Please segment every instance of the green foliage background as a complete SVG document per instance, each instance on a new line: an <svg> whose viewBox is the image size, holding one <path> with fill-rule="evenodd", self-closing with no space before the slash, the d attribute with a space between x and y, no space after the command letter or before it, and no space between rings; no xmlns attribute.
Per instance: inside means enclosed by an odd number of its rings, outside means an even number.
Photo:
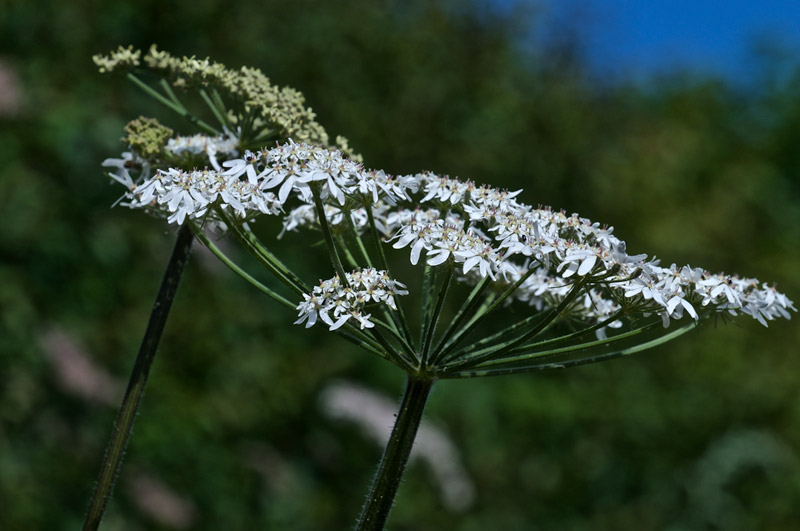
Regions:
<svg viewBox="0 0 800 531"><path fill-rule="evenodd" d="M276 83L301 89L329 133L346 135L368 164L396 174L427 169L525 191L523 201L551 205L613 225L632 251L775 282L795 301L800 300L800 75L795 62L761 56L746 90L705 75L667 74L645 85L599 80L582 61L580 32L549 40L529 34L537 11L522 8L501 16L484 1L224 2L210 0L109 3L96 0L14 2L0 1L0 61L20 78L22 100L18 111L0 116L0 375L0 529L78 529L116 409L65 389L44 347L48 331L60 330L72 337L95 363L123 382L128 376L174 237L163 223L111 205L121 193L103 177L99 162L121 152L122 125L134 116L156 114L173 128L186 128L123 80L99 75L90 56L128 43L260 68ZM426 418L450 434L477 489L476 502L463 514L446 510L427 468L412 463L389 524L393 530L793 529L800 516L800 417L798 331L795 321L777 323L768 330L743 318L734 324L719 322L638 357L561 372L439 384L432 397ZM293 318L197 251L182 282L103 529L172 529L137 506L134 486L137 475L155 477L195 507L191 529L349 529L358 512L381 451L358 428L323 416L319 393L333 378L358 382L399 397L404 377L394 368L320 331L291 326ZM299 233L282 241L308 279L318 253Z"/></svg>

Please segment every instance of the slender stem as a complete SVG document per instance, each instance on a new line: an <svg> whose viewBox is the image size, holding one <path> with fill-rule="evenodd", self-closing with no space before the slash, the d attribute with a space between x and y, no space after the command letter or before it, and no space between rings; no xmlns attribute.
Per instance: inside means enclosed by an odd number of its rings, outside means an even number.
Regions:
<svg viewBox="0 0 800 531"><path fill-rule="evenodd" d="M368 222L370 226L370 231L372 235L374 245L378 251L380 264L383 269L388 271L388 263L382 245L372 209L373 208L371 203L366 203L365 208L368 218Z"/></svg>
<svg viewBox="0 0 800 531"><path fill-rule="evenodd" d="M342 285L348 286L348 281L332 237L331 231L325 215L324 208L320 195L319 186L312 186L312 194L320 225L325 241L328 252L333 266L340 278Z"/></svg>
<svg viewBox="0 0 800 531"><path fill-rule="evenodd" d="M295 310L297 306L293 303L261 283L240 267L222 252L203 232L201 228L193 224L193 230L196 236L208 249L233 271L245 280L274 300L290 309ZM357 328L346 323L345 327L350 333L345 332L344 329L337 329L335 333L353 343L390 361L395 361L385 352L386 348ZM405 370L411 368L407 364L400 367Z"/></svg>
<svg viewBox="0 0 800 531"><path fill-rule="evenodd" d="M206 89L201 89L200 92L202 98L206 103L209 108L222 127L230 130L229 124L224 114L225 110L223 106L221 109L211 98L205 90Z"/></svg>
<svg viewBox="0 0 800 531"><path fill-rule="evenodd" d="M441 376L445 378L450 378L454 379L517 374L550 369L561 369L610 360L619 357L636 353L662 344L684 334L698 325L693 322L666 335L635 345L631 347L597 355L589 355L575 359L560 361L543 362L534 360L531 364L506 367L498 366L486 368L469 369Z"/></svg>
<svg viewBox="0 0 800 531"><path fill-rule="evenodd" d="M435 380L421 379L410 374L407 378L405 391L395 424L356 528L359 531L379 531L384 529L389 513L391 509L420 424L429 393Z"/></svg>
<svg viewBox="0 0 800 531"><path fill-rule="evenodd" d="M427 363L431 343L440 318L443 306L453 275L453 268L449 263L445 275L438 292L435 307L425 335L421 350L421 365L424 367Z"/></svg>
<svg viewBox="0 0 800 531"><path fill-rule="evenodd" d="M396 323L392 322L386 322L373 316L371 319L374 323L391 334L392 338L396 340L400 346L400 350L407 356L403 356L412 364L417 362L414 348L411 344L407 343L396 327ZM391 313L393 310L388 309L383 313Z"/></svg>
<svg viewBox="0 0 800 531"><path fill-rule="evenodd" d="M212 126L192 115L182 104L178 105L142 81L130 72L127 77L145 92L193 124L202 128L213 135L218 135L219 131Z"/></svg>
<svg viewBox="0 0 800 531"><path fill-rule="evenodd" d="M481 363L481 367L501 365L507 365L527 360L544 360L548 361L565 354L590 350L614 344L661 327L662 323L658 320L645 325L616 335L609 338L599 339L582 343L578 343L559 348L545 349L538 349L527 347L519 347L506 353L508 356L493 357L487 361Z"/></svg>
<svg viewBox="0 0 800 531"><path fill-rule="evenodd" d="M490 303L485 309L481 308L465 326L447 343L441 345L439 350L434 355L434 359L448 359L447 355L483 321L497 309L503 301L507 299L535 270L531 268L524 274L513 284L508 287L504 292Z"/></svg>
<svg viewBox="0 0 800 531"><path fill-rule="evenodd" d="M175 94L167 80L162 78L159 82L160 85L171 101L179 108L186 112L189 112L184 105L180 101Z"/></svg>
<svg viewBox="0 0 800 531"><path fill-rule="evenodd" d="M469 367L473 367L485 361L494 357L499 357L514 348L522 344L529 339L535 337L553 323L562 313L580 294L587 282L584 278L574 283L568 293L556 308L551 309L533 328L519 337L512 340L505 345L497 349L490 348L484 349L480 354L474 353L468 356L455 358L454 365L449 366L447 370L462 369Z"/></svg>
<svg viewBox="0 0 800 531"><path fill-rule="evenodd" d="M435 272L429 264L425 263L423 275L423 282L421 296L422 300L420 326L420 332L418 344L420 356L422 352L423 347L428 328L430 325L431 314L433 309L432 292L434 281Z"/></svg>
<svg viewBox="0 0 800 531"><path fill-rule="evenodd" d="M217 211L228 226L231 228L234 235L258 260L262 264L282 282L296 293L301 295L310 292L311 288L304 284L299 277L292 272L273 254L261 243L252 231L246 230L235 220L228 216L225 212L218 208Z"/></svg>
<svg viewBox="0 0 800 531"><path fill-rule="evenodd" d="M282 304L290 309L295 310L297 305L261 283L240 267L222 252L207 236L200 227L192 226L196 236L212 253L234 272L274 300Z"/></svg>
<svg viewBox="0 0 800 531"><path fill-rule="evenodd" d="M339 242L339 248L340 248L346 262L351 269L355 270L361 267L353 254L350 250L349 246L347 246L343 236L339 234L335 236L335 241Z"/></svg>
<svg viewBox="0 0 800 531"><path fill-rule="evenodd" d="M362 238L354 224L352 220L352 215L351 211L343 211L343 214L346 221L353 237L359 249L364 260L368 267L373 267L373 264L364 244Z"/></svg>
<svg viewBox="0 0 800 531"><path fill-rule="evenodd" d="M403 352L393 348L380 332L373 327L370 331L373 338L379 343L382 348L383 353L381 356L390 361L396 364L406 372L410 372L414 371L413 362L406 357Z"/></svg>
<svg viewBox="0 0 800 531"><path fill-rule="evenodd" d="M605 319L589 327L579 329L569 334L545 340L540 341L515 348L512 352L522 351L523 349L527 351L534 348L538 348L547 345L562 343L590 333L602 328L619 319L629 312L625 310L621 310Z"/></svg>
<svg viewBox="0 0 800 531"><path fill-rule="evenodd" d="M378 252L380 267L385 271L390 272L388 264L374 217L372 204L366 201L365 208L367 213L370 230L373 240L374 245ZM397 321L398 326L403 334L405 338L406 343L413 344L412 336L409 327L402 305L398 305L398 310L396 315L392 313L392 318Z"/></svg>
<svg viewBox="0 0 800 531"><path fill-rule="evenodd" d="M193 241L193 235L189 225L185 223L179 231L173 252L165 272L130 378L129 382L102 464L83 527L83 531L93 531L98 529L120 468L121 462L156 352L184 267L188 259Z"/></svg>
<svg viewBox="0 0 800 531"><path fill-rule="evenodd" d="M430 361L431 365L435 365L441 356L443 347L447 342L463 323L467 319L474 314L474 311L482 301L480 297L488 286L491 277L486 276L475 286L468 296L455 316L451 321L446 330L443 334L434 350L436 354Z"/></svg>

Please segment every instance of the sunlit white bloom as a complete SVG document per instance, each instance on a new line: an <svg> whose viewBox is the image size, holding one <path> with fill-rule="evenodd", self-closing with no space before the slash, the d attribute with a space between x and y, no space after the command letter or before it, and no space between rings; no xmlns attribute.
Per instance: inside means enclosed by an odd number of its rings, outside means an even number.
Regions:
<svg viewBox="0 0 800 531"><path fill-rule="evenodd" d="M666 325L685 314L696 320L713 311L750 315L764 325L775 318L788 318L795 309L791 299L756 280L711 273L689 266L662 267L644 254L628 254L626 245L610 228L574 214L525 204L518 199L520 191L506 191L428 172L393 177L382 170L367 170L336 150L292 141L223 162L223 171L168 169L150 173L131 153L103 163L112 169L112 178L127 187L127 206L149 209L176 223L213 215L217 206L241 219L281 212L286 205L281 236L302 227L320 227L312 193L319 192L328 225L346 233L362 235L373 230L396 250L407 249L410 264L424 262L431 267L454 267L457 281L472 283L487 279L498 284L497 290L520 280L510 300L524 301L539 310L558 305L578 283L586 296L565 309L565 315L593 324L608 322L620 311L661 316ZM373 323L363 307L380 301L394 309L393 291L375 284L368 288L348 276L348 288L332 284L337 278L322 284L299 306L299 321L309 326L320 320L335 329L352 320L364 329ZM172 142L172 151L208 148L210 140L198 136ZM614 319L597 331L599 337L622 322Z"/></svg>
<svg viewBox="0 0 800 531"><path fill-rule="evenodd" d="M158 170L153 177L134 187L128 195L130 199L126 205L132 208L144 208L166 216L169 223L183 224L186 219L198 219L210 214L209 207L216 206L228 211L243 219L258 214L275 214L280 212L280 206L273 194L266 194L246 181L211 170L199 170L187 171L174 168L166 170Z"/></svg>

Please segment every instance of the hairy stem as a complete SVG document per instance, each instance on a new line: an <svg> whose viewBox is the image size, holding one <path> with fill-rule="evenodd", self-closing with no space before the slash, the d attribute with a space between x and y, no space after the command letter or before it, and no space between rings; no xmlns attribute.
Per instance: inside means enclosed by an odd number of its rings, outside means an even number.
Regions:
<svg viewBox="0 0 800 531"><path fill-rule="evenodd" d="M391 509L420 424L429 393L435 380L423 379L408 374L405 391L395 424L356 528L359 531L379 531L384 529L389 513Z"/></svg>
<svg viewBox="0 0 800 531"><path fill-rule="evenodd" d="M167 267L132 371L127 389L108 445L83 526L83 531L94 531L98 528L113 489L127 443L142 397L159 342L186 263L189 256L193 239L193 235L189 225L185 223L179 231L173 252Z"/></svg>

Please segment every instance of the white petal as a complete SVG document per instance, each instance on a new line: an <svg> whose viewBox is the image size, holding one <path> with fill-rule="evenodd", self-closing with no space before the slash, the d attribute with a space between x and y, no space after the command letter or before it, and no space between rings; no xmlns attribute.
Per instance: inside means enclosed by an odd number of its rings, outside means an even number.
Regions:
<svg viewBox="0 0 800 531"><path fill-rule="evenodd" d="M681 302L682 298L676 295L672 298L669 301L666 306L667 310L669 314L672 314L676 308Z"/></svg>
<svg viewBox="0 0 800 531"><path fill-rule="evenodd" d="M278 198L281 204L285 203L286 200L292 188L295 179L293 177L289 177L283 184L280 189L278 194Z"/></svg>
<svg viewBox="0 0 800 531"><path fill-rule="evenodd" d="M465 274L477 264L481 261L480 257L476 256L473 256L465 261L463 267L463 273ZM484 276L486 275L481 275Z"/></svg>
<svg viewBox="0 0 800 531"><path fill-rule="evenodd" d="M696 320L698 319L698 315L693 307L689 302L684 299L680 299L682 300L680 301L682 305L692 317Z"/></svg>
<svg viewBox="0 0 800 531"><path fill-rule="evenodd" d="M396 242L391 246L395 249L399 249L407 245L416 238L416 235L412 233L408 233L403 236Z"/></svg>
<svg viewBox="0 0 800 531"><path fill-rule="evenodd" d="M420 239L412 246L410 259L412 264L415 265L418 263L421 251L424 247L424 241Z"/></svg>
<svg viewBox="0 0 800 531"><path fill-rule="evenodd" d="M432 266L439 265L446 261L450 257L450 252L446 250L439 250L428 255L434 257L427 259L427 264Z"/></svg>
<svg viewBox="0 0 800 531"><path fill-rule="evenodd" d="M583 261L578 269L577 273L579 276L583 276L590 272L596 262L596 255L592 255L583 260Z"/></svg>
<svg viewBox="0 0 800 531"><path fill-rule="evenodd" d="M346 321L350 318L350 314L344 314L334 323L330 326L329 330L333 331L339 328L344 325Z"/></svg>

